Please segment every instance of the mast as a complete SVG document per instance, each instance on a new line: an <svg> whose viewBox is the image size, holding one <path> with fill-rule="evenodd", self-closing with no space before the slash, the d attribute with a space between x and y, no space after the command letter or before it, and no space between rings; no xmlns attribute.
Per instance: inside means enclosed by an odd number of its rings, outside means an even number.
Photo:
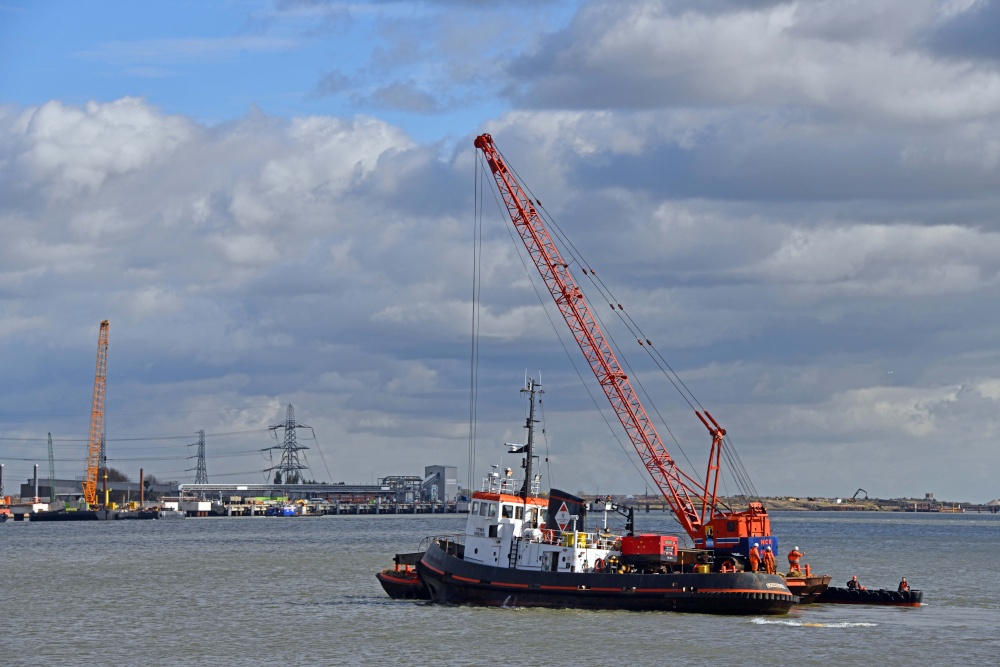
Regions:
<svg viewBox="0 0 1000 667"><path fill-rule="evenodd" d="M521 393L529 393L529 414L526 421L527 437L527 443L521 450L526 455L523 464L525 472L523 483L518 495L525 499L531 494L531 484L533 476L533 447L535 416L535 401L536 393L544 393L540 384L528 377L525 387L521 389Z"/></svg>

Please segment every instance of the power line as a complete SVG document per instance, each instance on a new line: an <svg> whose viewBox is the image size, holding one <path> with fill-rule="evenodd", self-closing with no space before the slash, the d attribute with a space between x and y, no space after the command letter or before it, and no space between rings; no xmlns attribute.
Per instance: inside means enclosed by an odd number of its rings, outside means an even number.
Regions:
<svg viewBox="0 0 1000 667"><path fill-rule="evenodd" d="M106 438L106 442L130 442L149 441L190 439L191 435L169 435L167 436L156 436L125 438ZM206 434L206 437L226 437L230 436L266 432L272 429L268 428L259 429ZM0 436L0 440L8 441L27 442L46 442L48 438L30 438L20 437ZM53 442L88 442L88 439L72 438L53 438Z"/></svg>
<svg viewBox="0 0 1000 667"><path fill-rule="evenodd" d="M112 412L106 411L104 415L126 416L185 414L209 413L239 411L258 409L273 409L271 405L264 406L224 407L211 409L191 410L160 411L138 412ZM20 413L8 412L0 413L0 418L17 417L85 417L86 413L47 413L25 412Z"/></svg>

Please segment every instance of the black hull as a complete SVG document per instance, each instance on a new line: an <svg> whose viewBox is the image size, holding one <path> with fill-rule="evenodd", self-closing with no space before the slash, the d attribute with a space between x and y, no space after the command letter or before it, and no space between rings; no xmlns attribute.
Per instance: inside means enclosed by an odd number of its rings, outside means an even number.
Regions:
<svg viewBox="0 0 1000 667"><path fill-rule="evenodd" d="M118 512L110 510L82 510L80 511L66 512L62 511L46 512L33 512L28 515L29 521L33 522L54 521L82 521L105 520L113 520L118 518Z"/></svg>
<svg viewBox="0 0 1000 667"><path fill-rule="evenodd" d="M158 519L158 512L155 510L129 510L120 512L117 516L113 517L117 520L153 520Z"/></svg>
<svg viewBox="0 0 1000 667"><path fill-rule="evenodd" d="M910 590L902 593L885 589L869 590L853 590L845 588L830 587L820 596L817 602L822 603L875 605L892 606L920 606L922 602L922 590Z"/></svg>
<svg viewBox="0 0 1000 667"><path fill-rule="evenodd" d="M682 612L739 615L775 615L787 613L797 602L779 576L759 573L654 574L564 573L529 571L487 566L467 562L442 550L435 541L417 565L418 572L430 592L432 600L440 603L503 606Z"/></svg>

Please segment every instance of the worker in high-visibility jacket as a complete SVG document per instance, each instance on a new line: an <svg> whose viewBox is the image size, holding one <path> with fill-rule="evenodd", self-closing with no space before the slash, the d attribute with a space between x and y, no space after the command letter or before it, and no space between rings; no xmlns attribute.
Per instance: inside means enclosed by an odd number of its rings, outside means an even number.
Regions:
<svg viewBox="0 0 1000 667"><path fill-rule="evenodd" d="M753 544L749 551L749 561L751 572L757 572L759 568L760 562L760 553L757 544Z"/></svg>
<svg viewBox="0 0 1000 667"><path fill-rule="evenodd" d="M776 574L776 564L774 555L770 546L766 546L763 558L766 573L771 574Z"/></svg>
<svg viewBox="0 0 1000 667"><path fill-rule="evenodd" d="M788 553L789 569L789 573L801 571L800 564L800 560L805 554L799 550L798 546L796 546Z"/></svg>

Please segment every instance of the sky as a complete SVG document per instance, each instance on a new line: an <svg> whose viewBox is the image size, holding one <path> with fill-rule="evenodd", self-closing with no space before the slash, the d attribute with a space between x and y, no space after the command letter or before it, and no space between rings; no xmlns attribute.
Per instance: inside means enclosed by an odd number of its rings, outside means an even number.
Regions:
<svg viewBox="0 0 1000 667"><path fill-rule="evenodd" d="M196 431L205 430L210 482L262 483L290 403L313 479L367 484L387 475L422 475L424 465L456 465L462 482L517 462L502 445L523 438L525 376L542 380L542 485L592 493L643 493L650 489L634 451L532 270L482 178L473 139L486 131L572 244L574 261L591 268L728 435L758 495L911 497L983 502L999 497L1000 291L1000 2L979 0L779 1L691 0L484 3L458 0L343 2L275 0L153 3L0 1L0 456L8 495L38 467L46 476L51 432L57 477L81 476L85 465L99 323L110 320L105 426L109 464L137 479L139 467L161 480L194 481ZM710 436L627 330L606 321L672 456L694 477L703 477ZM472 321L478 311L478 360L473 372ZM606 309L604 296L584 285L593 308Z"/></svg>

